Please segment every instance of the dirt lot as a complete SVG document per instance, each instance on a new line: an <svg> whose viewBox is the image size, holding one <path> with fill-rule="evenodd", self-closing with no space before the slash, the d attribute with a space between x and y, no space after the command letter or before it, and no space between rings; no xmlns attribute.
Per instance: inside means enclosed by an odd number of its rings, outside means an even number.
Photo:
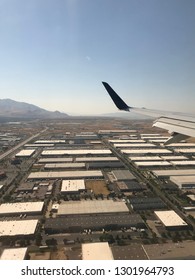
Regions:
<svg viewBox="0 0 195 280"><path fill-rule="evenodd" d="M64 248L61 248L56 251L47 252L43 252L29 253L31 261L32 260L67 260L67 256L66 256Z"/></svg>
<svg viewBox="0 0 195 280"><path fill-rule="evenodd" d="M86 188L90 190L93 190L94 194L99 194L108 195L109 193L108 188L107 190L106 183L102 180L86 180Z"/></svg>
<svg viewBox="0 0 195 280"><path fill-rule="evenodd" d="M195 241L190 241L185 241L178 243L172 243L172 242L164 244L144 245L144 248L148 256L148 258L153 260L158 259L181 259L179 260L188 259L195 259Z"/></svg>

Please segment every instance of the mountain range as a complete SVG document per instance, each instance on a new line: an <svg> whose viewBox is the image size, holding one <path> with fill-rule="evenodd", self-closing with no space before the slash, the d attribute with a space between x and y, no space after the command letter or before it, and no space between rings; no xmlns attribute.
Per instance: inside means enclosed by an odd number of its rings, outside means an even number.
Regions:
<svg viewBox="0 0 195 280"><path fill-rule="evenodd" d="M66 113L62 113L58 111L54 111L54 112L46 110L37 106L28 103L15 101L11 99L0 99L0 117L15 118L21 118L40 119L47 119L54 118L58 119L59 118L66 118L70 116Z"/></svg>

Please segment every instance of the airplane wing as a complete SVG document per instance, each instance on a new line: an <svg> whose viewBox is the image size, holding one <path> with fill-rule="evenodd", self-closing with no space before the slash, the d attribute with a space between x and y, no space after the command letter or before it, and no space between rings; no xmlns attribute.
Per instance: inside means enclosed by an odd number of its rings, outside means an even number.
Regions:
<svg viewBox="0 0 195 280"><path fill-rule="evenodd" d="M129 107L121 98L111 87L108 83L104 82L102 82L105 88L112 99L116 106L119 110L129 111L133 111L133 112L151 116L157 118L152 125L166 130L168 130L171 135L171 137L163 144L168 144L180 141L190 137L195 137L195 115L182 113L172 112L168 112L148 109L144 108Z"/></svg>

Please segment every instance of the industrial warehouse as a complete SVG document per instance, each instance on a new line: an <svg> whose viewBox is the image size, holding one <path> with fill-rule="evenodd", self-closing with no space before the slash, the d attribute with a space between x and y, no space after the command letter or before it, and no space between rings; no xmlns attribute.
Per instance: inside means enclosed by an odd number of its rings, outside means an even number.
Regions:
<svg viewBox="0 0 195 280"><path fill-rule="evenodd" d="M34 215L39 215L41 214L43 210L44 202L22 202L20 203L11 203L1 204L0 207L0 216L21 215L23 214Z"/></svg>
<svg viewBox="0 0 195 280"><path fill-rule="evenodd" d="M12 220L8 221L0 221L0 227L1 229L0 234L0 238L11 237L19 236L23 237L30 236L34 235L37 228L38 222L38 220Z"/></svg>
<svg viewBox="0 0 195 280"><path fill-rule="evenodd" d="M94 243L82 244L82 259L85 260L114 260L111 248L109 246L108 242L104 242L102 243Z"/></svg>
<svg viewBox="0 0 195 280"><path fill-rule="evenodd" d="M176 211L170 210L168 211L156 211L154 212L155 214L160 220L166 228L171 229L187 227L188 226L186 222L177 215L178 214L174 212Z"/></svg>
<svg viewBox="0 0 195 280"><path fill-rule="evenodd" d="M123 255L128 259L132 254L134 246L167 241L172 242L176 235L185 239L193 236L192 231L193 226L188 219L188 214L194 216L193 201L189 198L193 196L194 184L194 162L192 154L180 153L175 150L185 148L189 150L193 149L193 145L162 145L169 137L155 133L139 133L135 130L122 129L104 130L94 133L80 130L80 122L73 130L69 129L62 134L58 131L54 136L52 125L51 132L26 142L13 154L10 161L11 165L11 172L2 167L1 193L3 198L0 205L0 212L1 232L0 241L4 246L5 250L0 250L0 258L23 259L29 258L36 259L41 257L50 259L60 250L70 259L102 259L115 258L119 259ZM23 248L27 248L16 257L14 251L5 251L9 239L10 243L7 249L14 245ZM170 210L175 208L175 201L182 201L179 212L171 214ZM102 245L105 251L105 257L100 251ZM32 251L33 246L37 246L37 253ZM13 174L17 175L15 180Z"/></svg>
<svg viewBox="0 0 195 280"><path fill-rule="evenodd" d="M64 217L48 218L44 226L46 233L50 234L67 233L81 233L85 231L91 232L92 231L97 232L121 230L122 228L129 229L133 228L137 230L138 229L145 229L146 226L143 220L139 214L117 213L117 215L114 213L108 213L104 215L100 213L98 215L94 214L86 215L74 215L66 216L65 220Z"/></svg>
<svg viewBox="0 0 195 280"><path fill-rule="evenodd" d="M31 173L28 177L28 180L35 180L52 179L79 179L86 178L84 179L95 178L103 178L103 175L101 171L97 170L98 171L95 170L91 171L60 171L40 172L35 172Z"/></svg>
<svg viewBox="0 0 195 280"><path fill-rule="evenodd" d="M76 201L70 202L70 201L63 203L60 204L58 210L57 215L59 216L80 215L105 214L114 213L115 213L115 215L118 213L127 213L130 211L129 210L124 202L120 201L106 200L97 200L93 201Z"/></svg>

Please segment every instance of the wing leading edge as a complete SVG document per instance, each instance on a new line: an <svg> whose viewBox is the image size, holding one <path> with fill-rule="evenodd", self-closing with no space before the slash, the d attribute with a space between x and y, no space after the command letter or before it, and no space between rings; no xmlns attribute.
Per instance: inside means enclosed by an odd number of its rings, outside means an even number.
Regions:
<svg viewBox="0 0 195 280"><path fill-rule="evenodd" d="M163 129L168 130L171 135L171 139L170 137L165 144L168 144L180 141L190 137L195 137L195 116L181 113L168 112L153 110L148 110L150 109L132 107L128 106L121 98L111 87L108 83L104 82L102 82L105 88L112 99L116 106L119 110L130 111L154 117L157 117L157 121L156 119L152 125Z"/></svg>

